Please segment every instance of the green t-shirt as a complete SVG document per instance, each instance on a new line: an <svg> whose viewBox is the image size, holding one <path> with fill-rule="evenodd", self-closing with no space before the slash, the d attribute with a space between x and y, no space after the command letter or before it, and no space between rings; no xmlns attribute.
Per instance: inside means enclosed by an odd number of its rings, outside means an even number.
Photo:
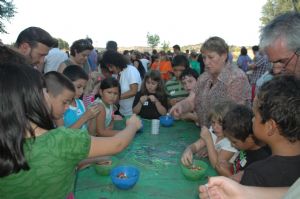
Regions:
<svg viewBox="0 0 300 199"><path fill-rule="evenodd" d="M199 75L203 72L201 70L200 63L198 61L192 60L190 62L190 68L194 69L198 74Z"/></svg>
<svg viewBox="0 0 300 199"><path fill-rule="evenodd" d="M33 139L27 139L24 145L25 156L31 170L26 171L22 170L16 174L12 174L3 178L0 178L0 198L7 199L32 199L41 198L46 199L50 198L63 199L73 191L75 179L75 168L79 161L87 157L89 152L91 140L90 137L86 131L75 129L69 129L63 127L55 129Z"/></svg>

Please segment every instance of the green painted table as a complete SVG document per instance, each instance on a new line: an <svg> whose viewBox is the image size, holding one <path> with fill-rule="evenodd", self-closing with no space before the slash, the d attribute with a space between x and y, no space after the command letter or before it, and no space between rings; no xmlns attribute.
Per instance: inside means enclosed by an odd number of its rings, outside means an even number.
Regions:
<svg viewBox="0 0 300 199"><path fill-rule="evenodd" d="M101 176L97 174L92 166L82 170L78 173L75 191L75 195L76 199L102 199L106 198L111 199L166 199L170 198L175 199L193 199L198 198L198 185L207 183L207 178L197 181L189 181L182 175L180 167L180 158L183 151L187 146L199 138L199 133L200 129L190 122L180 121L176 121L172 127L160 127L160 133L157 135L151 135L151 120L143 120L144 128L143 132L136 135L132 143L121 153L116 156L120 159L119 165L135 165L140 171L140 178L136 185L131 190L119 190L113 185L109 176ZM215 171L210 165L206 175L211 176L217 175ZM116 123L116 129L120 129L125 126L125 121L120 121ZM204 161L209 162L205 158Z"/></svg>

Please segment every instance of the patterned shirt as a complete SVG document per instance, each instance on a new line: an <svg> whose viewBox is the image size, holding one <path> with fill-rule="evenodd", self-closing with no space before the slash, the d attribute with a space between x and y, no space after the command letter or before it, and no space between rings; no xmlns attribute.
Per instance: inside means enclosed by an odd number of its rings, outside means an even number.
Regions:
<svg viewBox="0 0 300 199"><path fill-rule="evenodd" d="M232 100L239 104L244 104L250 107L251 103L251 88L249 83L247 77L243 71L236 66L228 64L224 66L215 83L213 81L211 74L206 71L198 78L197 84L195 87L195 110L197 114L199 120L199 124L209 126L208 116L210 111L214 105L216 103L227 100Z"/></svg>
<svg viewBox="0 0 300 199"><path fill-rule="evenodd" d="M250 78L250 84L256 84L256 82L268 69L271 66L269 61L268 60L267 56L263 55L259 53L257 53L254 59L255 67L253 70L253 72Z"/></svg>

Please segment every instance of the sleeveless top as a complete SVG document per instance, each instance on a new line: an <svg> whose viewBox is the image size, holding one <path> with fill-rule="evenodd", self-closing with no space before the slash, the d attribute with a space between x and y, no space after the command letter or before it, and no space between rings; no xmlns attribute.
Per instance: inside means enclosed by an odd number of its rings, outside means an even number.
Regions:
<svg viewBox="0 0 300 199"><path fill-rule="evenodd" d="M113 109L114 105L109 105L107 108L107 105L99 98L98 98L94 101L96 102L100 102L98 103L102 104L105 109L106 113L105 118L105 127L108 127L110 124L112 120L114 112Z"/></svg>
<svg viewBox="0 0 300 199"><path fill-rule="evenodd" d="M90 66L88 62L87 60L83 66L84 71L88 74L90 73ZM63 63L67 65L65 66L74 65L78 65L74 63L69 59L65 60Z"/></svg>

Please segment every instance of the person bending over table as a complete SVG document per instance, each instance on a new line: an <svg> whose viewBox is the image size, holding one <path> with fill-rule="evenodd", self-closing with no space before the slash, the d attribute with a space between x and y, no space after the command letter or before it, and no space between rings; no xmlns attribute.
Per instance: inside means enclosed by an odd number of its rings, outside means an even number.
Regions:
<svg viewBox="0 0 300 199"><path fill-rule="evenodd" d="M220 101L231 100L239 104L245 104L250 106L251 102L251 88L246 75L243 71L236 66L234 66L228 62L228 46L222 38L218 37L211 37L205 41L201 48L201 50L206 68L206 70L198 79L194 92L191 92L188 97L177 103L171 108L170 113L176 117L180 117L181 114L195 110L197 114L200 125L210 126L209 125L208 115L213 105Z"/></svg>
<svg viewBox="0 0 300 199"><path fill-rule="evenodd" d="M68 129L63 127L55 129L46 103L47 97L43 79L41 73L25 64L20 64L10 63L8 64L0 64L0 142L1 153L0 158L0 192L1 198L64 198L71 197L74 190L75 174L76 166L82 159L99 156L111 155L120 152L130 143L136 132L142 126L140 121L134 114L127 122L126 128L113 137L94 137L89 135L87 131L75 129Z"/></svg>

